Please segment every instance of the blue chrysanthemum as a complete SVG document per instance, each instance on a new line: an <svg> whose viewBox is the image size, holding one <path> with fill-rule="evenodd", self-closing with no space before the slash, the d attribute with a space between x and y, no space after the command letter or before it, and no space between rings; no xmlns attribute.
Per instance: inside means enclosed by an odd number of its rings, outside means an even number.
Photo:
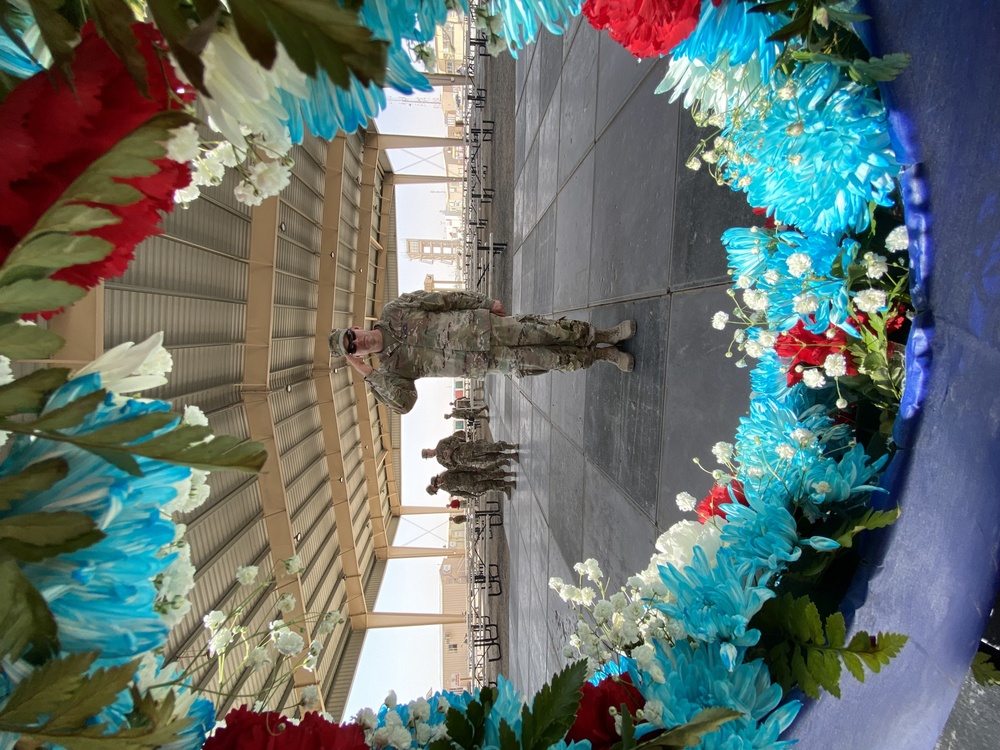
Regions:
<svg viewBox="0 0 1000 750"><path fill-rule="evenodd" d="M696 105L704 112L726 112L730 107L749 102L762 85L766 85L782 45L766 40L789 20L783 14L749 13L750 3L738 2L724 2L717 6L710 0L703 0L699 21L694 31L671 51L671 59L667 74L656 90L657 94L672 90L670 101L675 101L683 95L685 109Z"/></svg>
<svg viewBox="0 0 1000 750"><path fill-rule="evenodd" d="M764 207L778 221L808 232L835 235L848 231L863 232L869 225L869 202L889 206L899 168L889 140L886 111L873 90L853 82L835 66L827 64L800 66L786 82L773 81L769 95L753 108L731 119L722 135L731 145L719 158L725 177L746 194L752 206Z"/></svg>
<svg viewBox="0 0 1000 750"><path fill-rule="evenodd" d="M571 19L580 13L583 2L579 0L494 0L489 5L490 12L501 16L503 23L502 37L507 41L511 54L516 57L516 51L537 38L540 28L544 26L552 34L562 34Z"/></svg>

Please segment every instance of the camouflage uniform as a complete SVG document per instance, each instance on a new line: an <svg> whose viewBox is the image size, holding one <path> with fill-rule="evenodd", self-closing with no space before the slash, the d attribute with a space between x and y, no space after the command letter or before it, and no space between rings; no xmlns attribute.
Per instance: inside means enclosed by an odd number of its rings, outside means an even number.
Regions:
<svg viewBox="0 0 1000 750"><path fill-rule="evenodd" d="M473 421L479 419L481 414L486 411L485 407L467 408L462 408L456 407L452 410L450 418L458 420Z"/></svg>
<svg viewBox="0 0 1000 750"><path fill-rule="evenodd" d="M588 323L569 319L553 320L530 315L502 317L490 314L491 300L488 296L466 291L418 292L402 295L385 306L375 326L383 333L383 351L378 355L379 367L366 378L377 399L403 414L411 410L417 398L414 380L423 377L481 377L489 372L529 375L556 370L574 370L590 366L595 360L595 329Z"/></svg>
<svg viewBox="0 0 1000 750"><path fill-rule="evenodd" d="M452 495L467 497L473 497L481 495L491 490L504 491L508 489L510 481L503 471L482 471L448 470L441 474L438 483L438 487Z"/></svg>
<svg viewBox="0 0 1000 750"><path fill-rule="evenodd" d="M509 464L511 459L505 455L504 451L513 449L513 445L502 441L498 442L483 441L467 442L462 431L439 441L435 449L438 462L447 469L454 470L473 469L486 472L501 471L503 466Z"/></svg>

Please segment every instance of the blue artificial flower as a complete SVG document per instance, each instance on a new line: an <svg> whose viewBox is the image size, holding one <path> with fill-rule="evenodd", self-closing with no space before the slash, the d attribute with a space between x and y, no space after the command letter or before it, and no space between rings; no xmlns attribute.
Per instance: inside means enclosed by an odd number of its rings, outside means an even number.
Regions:
<svg viewBox="0 0 1000 750"><path fill-rule="evenodd" d="M889 140L886 111L873 90L852 82L838 67L828 64L812 64L798 67L786 82L773 81L765 103L743 112L739 118L731 118L722 135L731 145L719 157L725 177L746 194L752 206L764 207L780 223L791 225L805 232L836 236L847 231L862 232L869 226L869 201L887 207L900 169Z"/></svg>
<svg viewBox="0 0 1000 750"><path fill-rule="evenodd" d="M721 539L738 563L748 562L754 568L754 578L759 585L766 585L776 575L801 556L800 542L795 519L790 512L781 506L768 503L759 496L749 496L746 505L735 503L722 505L720 509L726 514L726 523L722 526Z"/></svg>
<svg viewBox="0 0 1000 750"><path fill-rule="evenodd" d="M503 28L500 35L506 40L512 56L517 57L517 51L536 39L542 25L552 33L557 35L562 34L572 18L580 13L583 2L579 0L492 0L488 7L491 13L500 15L503 20Z"/></svg>
<svg viewBox="0 0 1000 750"><path fill-rule="evenodd" d="M782 695L781 686L772 683L765 664L760 660L727 666L717 649L682 641L671 647L657 642L657 660L664 673L665 682L655 682L649 675L638 670L633 679L645 697L649 715L649 702L658 702L663 708L657 721L640 723L636 728L636 737L642 737L658 729L678 726L691 720L698 712L709 707L724 707L740 712L744 716L726 723L719 730L703 737L699 747L720 750L751 748L755 750L777 750L792 744L778 741L778 734L789 726L801 706L796 700L779 707Z"/></svg>
<svg viewBox="0 0 1000 750"><path fill-rule="evenodd" d="M787 384L787 366L773 349L767 349L750 373L751 398L764 397L782 406L797 412L812 404L810 400L813 389L808 389L800 382L790 387Z"/></svg>
<svg viewBox="0 0 1000 750"><path fill-rule="evenodd" d="M498 676L497 687L498 694L491 711L486 720L484 746L500 747L499 729L501 720L505 720L517 737L521 737L521 711L524 704L524 699L511 682L502 676Z"/></svg>
<svg viewBox="0 0 1000 750"><path fill-rule="evenodd" d="M731 105L739 106L748 101L762 85L767 84L782 44L766 40L789 20L784 14L748 13L749 3L724 2L717 6L710 0L703 0L698 23L692 33L671 51L671 59L668 71L655 93L659 94L672 89L671 102L676 101L683 93L685 109L697 105L701 111L726 112Z"/></svg>
<svg viewBox="0 0 1000 750"><path fill-rule="evenodd" d="M862 445L856 444L844 452L839 461L829 456L825 456L813 464L806 473L803 483L806 492L796 500L810 520L817 520L833 510L842 510L861 501L867 493L880 489L870 482L888 461L887 454L869 464L867 455Z"/></svg>
<svg viewBox="0 0 1000 750"><path fill-rule="evenodd" d="M710 565L706 555L700 546L694 546L692 564L680 570L670 563L659 568L661 579L674 596L676 601L659 601L654 606L683 625L689 637L704 642L730 643L742 647L756 645L761 632L747 627L751 618L758 612L765 601L775 596L774 592L765 587L753 585L751 578L752 570L748 562L739 559L724 547L717 553L715 566Z"/></svg>

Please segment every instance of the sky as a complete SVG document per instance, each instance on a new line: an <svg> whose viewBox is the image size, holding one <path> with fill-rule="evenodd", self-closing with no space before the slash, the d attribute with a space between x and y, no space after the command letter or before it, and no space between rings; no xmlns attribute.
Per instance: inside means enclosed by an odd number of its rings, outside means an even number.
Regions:
<svg viewBox="0 0 1000 750"><path fill-rule="evenodd" d="M442 688L442 650L440 625L369 630L344 714L345 721L363 707L378 708L391 688L405 702ZM444 505L446 497L428 495L424 489L439 469L437 462L420 458L420 449L434 446L439 439L451 433L451 422L444 419L452 393L452 379L423 379L418 385L418 400L413 410L402 417L400 498L403 505ZM400 292L422 289L425 275L432 272L437 278L450 278L455 274L451 266L410 261L405 254L406 238L444 238L445 185L441 184L397 186L395 190ZM442 557L389 561L374 612L441 612L440 566ZM407 97L389 97L389 105L376 121L380 133L440 136L447 135L437 93ZM447 540L447 515L401 516L393 545L398 546L445 547ZM391 150L388 157L397 173L445 174L441 149Z"/></svg>

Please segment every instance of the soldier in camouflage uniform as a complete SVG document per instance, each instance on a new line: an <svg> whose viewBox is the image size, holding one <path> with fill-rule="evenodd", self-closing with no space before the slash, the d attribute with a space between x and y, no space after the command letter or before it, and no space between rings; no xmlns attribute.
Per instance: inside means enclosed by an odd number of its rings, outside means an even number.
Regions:
<svg viewBox="0 0 1000 750"><path fill-rule="evenodd" d="M431 478L431 482L427 488L428 494L435 495L440 488L452 495L469 498L473 498L493 490L505 492L509 495L512 489L516 487L514 479L514 474L500 470L488 471L474 471L449 469Z"/></svg>
<svg viewBox="0 0 1000 750"><path fill-rule="evenodd" d="M452 412L444 415L444 419L459 419L471 422L475 421L481 418L489 418L488 414L483 413L487 411L487 407L477 407L463 408L457 407L453 408Z"/></svg>
<svg viewBox="0 0 1000 750"><path fill-rule="evenodd" d="M484 471L501 470L513 460L518 460L517 445L502 441L496 442L483 440L467 442L464 433L459 431L439 441L435 449L425 449L420 453L424 459L435 457L441 465L448 469L480 470Z"/></svg>
<svg viewBox="0 0 1000 750"><path fill-rule="evenodd" d="M635 334L635 321L625 321L614 329L598 330L589 323L567 319L553 320L531 315L508 317L501 302L470 291L418 292L407 293L387 304L371 330L356 327L332 330L329 341L332 354L346 357L350 365L366 379L377 400L402 413L410 412L417 398L415 380L422 377L482 377L488 372L528 375L557 370L573 370L588 367L595 361L609 361L628 373L633 367L633 357L613 346ZM379 354L378 369L373 369L361 356Z"/></svg>

